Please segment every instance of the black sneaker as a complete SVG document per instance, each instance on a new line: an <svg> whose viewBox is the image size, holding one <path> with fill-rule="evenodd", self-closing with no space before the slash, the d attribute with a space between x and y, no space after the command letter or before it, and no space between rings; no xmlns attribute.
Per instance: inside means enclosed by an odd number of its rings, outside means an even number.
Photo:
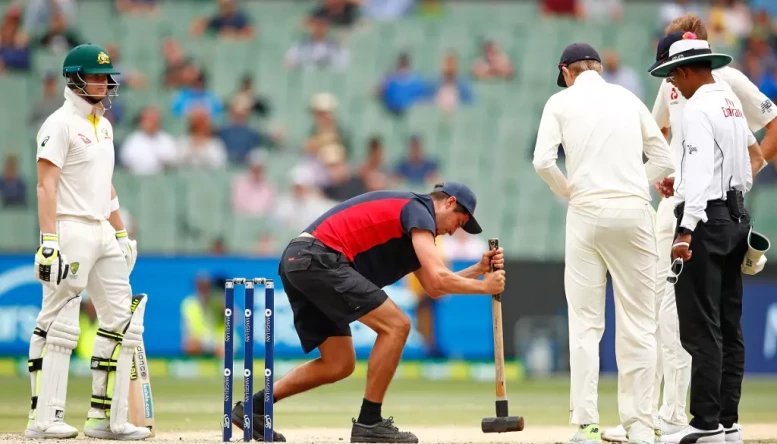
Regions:
<svg viewBox="0 0 777 444"><path fill-rule="evenodd" d="M253 439L259 441L264 441L264 431L265 415L253 411ZM244 410L242 401L238 401L235 405L232 411L232 423L241 430L243 430L243 420ZM286 442L285 436L273 430L273 442Z"/></svg>
<svg viewBox="0 0 777 444"><path fill-rule="evenodd" d="M373 425L365 425L357 422L356 419L352 419L353 424L351 438L351 443L418 443L418 439L413 433L400 431L393 424L393 416L387 419L383 419L379 422Z"/></svg>

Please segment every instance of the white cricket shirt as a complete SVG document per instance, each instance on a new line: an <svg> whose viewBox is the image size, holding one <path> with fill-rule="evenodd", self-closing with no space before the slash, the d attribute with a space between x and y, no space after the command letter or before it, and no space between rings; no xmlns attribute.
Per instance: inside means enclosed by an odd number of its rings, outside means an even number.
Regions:
<svg viewBox="0 0 777 444"><path fill-rule="evenodd" d="M732 91L740 100L749 127L751 131L748 140L748 147L757 141L752 133L758 132L777 116L777 108L744 74L729 66L727 66L713 71L713 77ZM671 143L673 158L677 170L683 152L682 143L683 138L682 129L682 117L686 100L674 85L662 80L652 111L653 116L661 128L671 128Z"/></svg>
<svg viewBox="0 0 777 444"><path fill-rule="evenodd" d="M61 174L57 192L57 216L78 216L96 220L106 220L110 215L111 187L114 165L114 150L112 124L101 116L105 113L101 108L95 107L66 87L64 93L65 103L46 119L37 135L37 159L46 159L61 169Z"/></svg>
<svg viewBox="0 0 777 444"><path fill-rule="evenodd" d="M680 225L693 231L699 221L707 221L706 211L707 201L725 199L727 191L736 189L745 193L752 185L752 176L748 146L748 135L752 135L748 127L742 105L737 96L724 84L720 82L701 86L686 103L683 116L682 131L684 137L679 169L675 182L675 195L680 202L685 202L684 214Z"/></svg>
<svg viewBox="0 0 777 444"><path fill-rule="evenodd" d="M579 206L594 204L602 199L637 197L650 202L649 186L665 177L673 171L669 147L658 126L645 105L633 94L621 86L608 84L595 71L585 71L578 76L573 85L551 96L545 106L539 128L533 162L535 169L555 193L570 200L570 205ZM564 146L568 181L556 164L559 143ZM643 165L643 151L649 161Z"/></svg>

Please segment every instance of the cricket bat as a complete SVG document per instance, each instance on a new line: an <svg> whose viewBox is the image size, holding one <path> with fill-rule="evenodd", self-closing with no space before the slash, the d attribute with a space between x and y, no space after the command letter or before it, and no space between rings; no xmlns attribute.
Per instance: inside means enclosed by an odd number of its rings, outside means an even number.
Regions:
<svg viewBox="0 0 777 444"><path fill-rule="evenodd" d="M149 368L144 346L143 341L136 349L133 356L130 378L129 405L129 422L134 425L140 427L148 427L151 433L149 437L155 437L155 431L153 403L151 388Z"/></svg>

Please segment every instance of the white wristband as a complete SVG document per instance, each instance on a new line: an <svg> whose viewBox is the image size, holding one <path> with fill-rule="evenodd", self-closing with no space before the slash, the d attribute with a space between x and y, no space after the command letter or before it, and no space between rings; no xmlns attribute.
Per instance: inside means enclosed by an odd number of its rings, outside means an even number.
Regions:
<svg viewBox="0 0 777 444"><path fill-rule="evenodd" d="M119 210L120 207L118 197L115 197L115 198L111 200L110 207L110 213L112 213L115 211Z"/></svg>

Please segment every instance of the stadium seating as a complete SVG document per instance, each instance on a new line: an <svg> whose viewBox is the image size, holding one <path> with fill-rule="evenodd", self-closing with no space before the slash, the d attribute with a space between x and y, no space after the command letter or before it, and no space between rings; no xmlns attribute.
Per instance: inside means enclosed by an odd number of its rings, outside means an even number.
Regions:
<svg viewBox="0 0 777 444"><path fill-rule="evenodd" d="M157 19L117 17L109 1L79 4L79 23L94 43L119 43L122 53L120 66L144 71L150 81L147 91L135 91L123 86L120 97L129 115L116 130L117 138L129 133L134 115L143 105L156 104L163 110L165 129L178 137L186 125L170 114L171 93L162 89L161 39L175 36L209 73L209 86L221 99L230 97L244 73L253 75L260 93L270 98L273 108L272 121L283 125L289 134L284 148L270 156L268 172L282 192L288 189L288 175L311 124L308 109L311 94L327 90L338 96L340 118L353 136L353 163L363 160L369 136L382 135L391 163L404 154L408 135L421 134L428 152L440 159L444 178L467 181L480 195L479 216L487 236L499 236L510 257L555 260L563 258L565 204L555 197L531 168L531 153L541 112L547 98L559 89L555 85L557 59L565 44L584 40L601 49L614 48L621 54L622 62L640 71L651 104L658 85L643 69L654 57L652 42L658 3L626 4L623 24L575 23L563 18L540 18L533 2L481 4L453 2L445 6L442 18L412 17L391 23L372 23L361 26L346 40L352 60L346 73L333 73L310 70L287 72L281 63L285 52L301 35L300 19L312 9L313 2L259 1L241 3L254 20L258 31L252 43L233 43L189 36L192 19L212 13L213 2L181 0L163 2L163 15ZM266 220L245 219L231 215L229 192L231 180L241 168L220 172L183 171L152 177L134 177L122 170L116 171L116 186L123 204L137 221L140 247L144 253L204 253L214 238L224 238L229 250L250 255L259 234L272 233L280 246L292 234ZM468 70L483 38L497 39L515 63L517 72L514 81L474 84L475 105L461 108L454 116L441 115L431 103L417 106L401 121L387 115L373 97L373 88L392 66L399 51L409 51L414 67L430 78L439 73L442 56L451 49L458 53L462 71ZM44 70L60 70L62 56L38 52L32 76L0 77L0 97L15 106L0 109L4 151L18 153L24 177L32 184L35 176L33 136L38 131L27 122L28 106L39 94L40 79ZM27 213L0 211L2 226L14 226L13 230L1 230L0 250L31 250L37 227L18 226L36 221L34 205ZM761 230L777 240L777 221L767 209L777 197L775 189L765 189L750 200Z"/></svg>

